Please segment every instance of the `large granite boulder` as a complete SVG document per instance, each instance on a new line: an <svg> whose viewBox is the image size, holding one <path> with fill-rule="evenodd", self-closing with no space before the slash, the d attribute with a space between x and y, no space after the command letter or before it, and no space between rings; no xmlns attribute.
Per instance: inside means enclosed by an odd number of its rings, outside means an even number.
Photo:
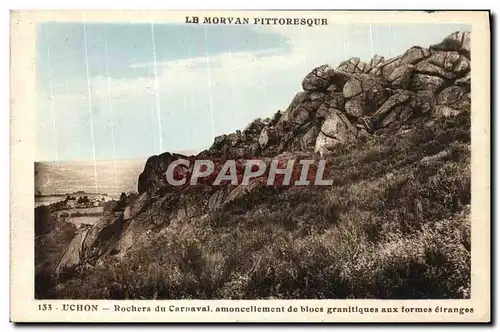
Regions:
<svg viewBox="0 0 500 332"><path fill-rule="evenodd" d="M334 74L334 69L328 65L323 65L313 69L309 74L307 74L302 83L303 89L307 91L325 91L330 85L330 79Z"/></svg>
<svg viewBox="0 0 500 332"><path fill-rule="evenodd" d="M330 115L325 120L322 125L315 144L315 152L318 152L322 156L326 155L330 149L336 145L356 140L357 134L356 128L352 125L344 114L338 110L332 110Z"/></svg>
<svg viewBox="0 0 500 332"><path fill-rule="evenodd" d="M438 104L442 104L447 105L454 103L459 100L460 100L462 96L466 93L465 89L459 86L450 86L441 91L436 97L436 100Z"/></svg>
<svg viewBox="0 0 500 332"><path fill-rule="evenodd" d="M434 45L430 47L431 50L440 51L456 51L470 59L471 43L471 32L463 32L457 31L452 33L444 39L441 43Z"/></svg>
<svg viewBox="0 0 500 332"><path fill-rule="evenodd" d="M82 251L84 241L86 237L90 230L90 228L80 228L75 235L70 243L66 249L62 254L60 259L56 266L54 273L55 275L59 275L67 272L71 272L78 266L83 263L84 259L84 254Z"/></svg>
<svg viewBox="0 0 500 332"><path fill-rule="evenodd" d="M300 146L300 150L307 151L313 148L314 148L315 144L316 144L316 140L320 132L320 128L321 126L320 124L315 122L300 138L299 144Z"/></svg>
<svg viewBox="0 0 500 332"><path fill-rule="evenodd" d="M395 68L390 74L387 78L387 80L390 84L392 88L397 89L406 89L410 86L411 79L415 71L415 67L411 64L404 64Z"/></svg>
<svg viewBox="0 0 500 332"><path fill-rule="evenodd" d="M328 106L336 109L343 110L345 109L345 104L346 100L344 96L342 91L339 92L335 91L336 92L331 92L329 95L329 99L322 104L323 105L324 104Z"/></svg>
<svg viewBox="0 0 500 332"><path fill-rule="evenodd" d="M468 74L461 78L456 80L454 83L454 85L459 86L463 88L468 92L470 92L471 84L471 75L469 72Z"/></svg>
<svg viewBox="0 0 500 332"><path fill-rule="evenodd" d="M419 46L413 46L404 53L401 58L400 64L403 65L413 65L420 62L425 59L432 55L431 54L430 50Z"/></svg>
<svg viewBox="0 0 500 332"><path fill-rule="evenodd" d="M413 75L410 84L410 89L415 91L426 90L434 92L432 93L436 93L446 87L449 82L441 77L436 76L417 73Z"/></svg>
<svg viewBox="0 0 500 332"><path fill-rule="evenodd" d="M138 193L141 194L147 191L150 196L154 196L161 195L164 189L170 187L166 181L165 173L170 163L180 158L189 159L190 157L180 154L166 152L161 154L150 157L146 162L143 172L139 175L138 182Z"/></svg>
<svg viewBox="0 0 500 332"><path fill-rule="evenodd" d="M448 72L452 73L456 76L460 77L470 71L470 60L466 57L462 55L455 51L447 51L449 52L441 51L437 51L432 54L427 61L429 63L437 66L444 69Z"/></svg>
<svg viewBox="0 0 500 332"><path fill-rule="evenodd" d="M320 92L304 92L296 95L296 96L285 112L280 118L275 127L280 134L281 137L285 137L287 133L296 131L309 123L314 118L315 114L322 104L330 101L333 98L328 94Z"/></svg>
<svg viewBox="0 0 500 332"><path fill-rule="evenodd" d="M416 72L423 74L437 76L450 81L463 76L470 71L470 61L465 56L461 55L457 52L452 52L436 51L428 59L417 64L415 67Z"/></svg>
<svg viewBox="0 0 500 332"><path fill-rule="evenodd" d="M386 88L386 84L379 78L375 76L367 74L354 75L344 86L343 93L346 99L345 108L345 112L351 116L358 117L375 112L378 107L389 97Z"/></svg>
<svg viewBox="0 0 500 332"><path fill-rule="evenodd" d="M373 125L375 129L384 128L390 126L395 127L399 127L417 113L421 112L421 105L422 103L419 97L415 94L406 90L399 90L394 94L373 114L372 119Z"/></svg>
<svg viewBox="0 0 500 332"><path fill-rule="evenodd" d="M259 135L262 130L267 124L262 119L258 118L248 124L242 132L241 138L243 141L252 140L258 140Z"/></svg>
<svg viewBox="0 0 500 332"><path fill-rule="evenodd" d="M372 69L378 66L384 62L385 60L386 59L382 56L377 54L375 54L370 61L369 66L371 67L369 71L371 74Z"/></svg>
<svg viewBox="0 0 500 332"><path fill-rule="evenodd" d="M388 59L382 62L374 68L371 71L372 74L376 76L380 76L384 79L388 81L388 78L397 67L401 66L401 57L397 57L389 59Z"/></svg>
<svg viewBox="0 0 500 332"><path fill-rule="evenodd" d="M435 76L439 78L442 78L446 80L453 80L456 76L451 72L446 71L445 69L426 60L419 63L415 66L415 71L421 74L427 75L430 76Z"/></svg>
<svg viewBox="0 0 500 332"><path fill-rule="evenodd" d="M309 74L307 74L302 83L302 86L305 91L325 91L328 89L333 90L331 89L341 90L343 85L349 76L342 72L336 71L328 65L323 65L313 69Z"/></svg>
<svg viewBox="0 0 500 332"><path fill-rule="evenodd" d="M340 71L350 74L359 74L366 73L371 69L370 65L362 61L358 58L357 57L353 57L348 60L343 62L339 65L337 69Z"/></svg>

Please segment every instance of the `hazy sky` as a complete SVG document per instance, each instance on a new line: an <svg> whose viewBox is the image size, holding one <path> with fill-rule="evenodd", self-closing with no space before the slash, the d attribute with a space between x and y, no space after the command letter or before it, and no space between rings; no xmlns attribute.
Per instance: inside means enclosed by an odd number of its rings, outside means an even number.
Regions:
<svg viewBox="0 0 500 332"><path fill-rule="evenodd" d="M398 55L413 45L429 46L440 41L448 34L457 30L470 31L470 25L454 24L396 25L373 25L371 29L372 43L369 24L342 25L331 23L327 26L310 27L290 26L203 26L160 24L128 24L62 23L48 22L38 26L37 43L37 160L82 160L97 159L143 158L166 151L187 151L200 150L210 146L214 136L242 129L255 118L272 116L278 109L284 110L300 90L303 77L314 67L327 63L336 66L345 59L354 55L368 62L373 52L387 57Z"/></svg>

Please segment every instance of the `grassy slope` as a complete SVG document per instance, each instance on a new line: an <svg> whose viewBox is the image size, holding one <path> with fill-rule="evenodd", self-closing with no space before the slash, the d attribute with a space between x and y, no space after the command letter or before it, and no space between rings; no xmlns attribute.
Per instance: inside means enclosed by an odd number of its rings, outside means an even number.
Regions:
<svg viewBox="0 0 500 332"><path fill-rule="evenodd" d="M375 139L338 148L326 163L335 185L328 187L283 188L269 195L253 194L235 202L207 221L196 220L171 225L162 231L160 236L146 243L141 243L121 261L106 260L105 264L59 286L55 296L61 298L277 298L462 298L470 296L470 113L458 117L440 119L430 126L422 123L403 134L382 136ZM445 158L425 163L419 160L446 150L450 153Z"/></svg>
<svg viewBox="0 0 500 332"><path fill-rule="evenodd" d="M51 297L55 282L51 276L62 254L75 235L76 227L72 224L66 222L61 218L57 218L53 208L48 206L40 206L35 209L35 298Z"/></svg>

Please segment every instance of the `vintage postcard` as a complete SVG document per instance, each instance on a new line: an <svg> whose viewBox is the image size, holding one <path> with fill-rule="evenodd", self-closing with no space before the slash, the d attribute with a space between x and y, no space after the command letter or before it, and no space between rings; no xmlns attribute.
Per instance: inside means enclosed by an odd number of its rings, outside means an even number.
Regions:
<svg viewBox="0 0 500 332"><path fill-rule="evenodd" d="M395 11L15 11L11 13L11 321L22 322L490 322L490 19L488 11L439 12Z"/></svg>

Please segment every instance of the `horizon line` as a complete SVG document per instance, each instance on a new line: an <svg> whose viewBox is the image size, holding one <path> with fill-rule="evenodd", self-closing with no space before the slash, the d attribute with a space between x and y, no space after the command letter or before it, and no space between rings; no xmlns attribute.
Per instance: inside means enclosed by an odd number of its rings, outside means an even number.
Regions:
<svg viewBox="0 0 500 332"><path fill-rule="evenodd" d="M115 161L121 161L142 160L146 160L152 156L159 154L153 154L146 157L133 157L117 158L113 158L91 159L93 158L85 159L79 159L57 160L34 160L34 163L69 163L74 162L81 163L86 162L91 163L95 162L108 161L110 162ZM166 152L173 153L182 154L188 156L197 154L205 149L200 149L198 150L187 150L171 151L167 151L160 153L161 154Z"/></svg>

